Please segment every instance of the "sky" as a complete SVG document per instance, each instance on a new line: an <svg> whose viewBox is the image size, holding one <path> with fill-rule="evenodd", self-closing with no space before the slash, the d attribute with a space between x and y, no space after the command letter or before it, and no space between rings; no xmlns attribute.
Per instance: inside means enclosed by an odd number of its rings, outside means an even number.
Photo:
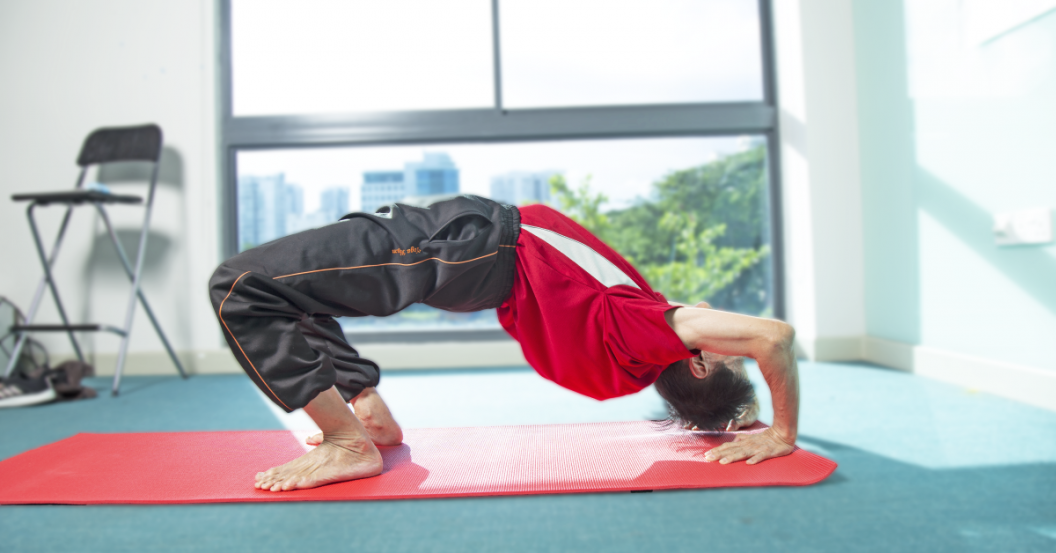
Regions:
<svg viewBox="0 0 1056 553"><path fill-rule="evenodd" d="M284 173L287 182L304 187L305 212L318 210L320 192L328 187L339 186L350 188L350 211L359 209L363 171L402 170L405 162L422 160L425 151L446 152L459 168L462 193L489 195L491 178L512 171L555 171L564 174L572 186L579 186L589 174L593 190L604 192L610 199L606 209L628 206L638 197L648 197L653 182L674 171L686 169L713 161L724 155L744 150L749 145L750 137L723 137L719 138L656 138L407 146L382 146L249 151L240 152L237 163L239 174L260 176Z"/></svg>
<svg viewBox="0 0 1056 553"><path fill-rule="evenodd" d="M235 116L410 110L492 108L495 102L491 0L304 0L232 0L233 107ZM498 3L503 106L508 109L571 106L761 100L762 74L757 0L503 0ZM609 209L622 207L649 193L651 184L672 171L698 166L745 147L744 137L708 138L636 139L245 151L238 156L239 175L267 175L283 172L289 182L305 187L305 211L317 209L320 190L332 186L350 187L351 210L359 209L361 174L368 170L401 170L406 162L421 160L426 150L448 153L460 169L462 192L488 195L491 177L512 171L558 171L576 186L591 174L594 187L610 196Z"/></svg>
<svg viewBox="0 0 1056 553"><path fill-rule="evenodd" d="M491 108L495 102L491 0L303 0L232 0L233 107L235 116L440 109ZM757 0L502 0L498 5L503 108L760 100L762 96L761 47Z"/></svg>

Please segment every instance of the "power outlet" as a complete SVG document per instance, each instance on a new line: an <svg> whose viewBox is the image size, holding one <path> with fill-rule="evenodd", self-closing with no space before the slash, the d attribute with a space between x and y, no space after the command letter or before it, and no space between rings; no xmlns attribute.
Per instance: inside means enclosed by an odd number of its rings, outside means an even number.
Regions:
<svg viewBox="0 0 1056 553"><path fill-rule="evenodd" d="M1053 221L1051 208L1034 208L1013 212L995 213L993 230L996 246L1006 246L1049 243L1053 241Z"/></svg>

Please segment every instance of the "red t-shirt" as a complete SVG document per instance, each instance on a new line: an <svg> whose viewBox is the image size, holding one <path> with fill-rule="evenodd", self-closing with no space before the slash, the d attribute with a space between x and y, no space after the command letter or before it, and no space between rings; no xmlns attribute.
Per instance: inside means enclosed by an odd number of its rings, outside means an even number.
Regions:
<svg viewBox="0 0 1056 553"><path fill-rule="evenodd" d="M499 321L507 332L520 343L526 360L542 376L568 389L599 400L635 393L655 382L661 371L673 362L693 356L666 322L664 313L673 308L660 293L654 291L629 262L577 223L543 204L520 208L522 227L517 244L516 271L511 295L498 310Z"/></svg>

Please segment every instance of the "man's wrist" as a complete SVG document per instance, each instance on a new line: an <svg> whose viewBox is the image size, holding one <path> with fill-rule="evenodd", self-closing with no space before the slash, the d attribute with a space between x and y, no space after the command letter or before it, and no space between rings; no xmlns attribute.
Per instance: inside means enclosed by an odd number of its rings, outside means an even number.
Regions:
<svg viewBox="0 0 1056 553"><path fill-rule="evenodd" d="M777 438L790 445L794 445L797 438L797 432L793 429L789 429L778 426L772 426L770 429Z"/></svg>

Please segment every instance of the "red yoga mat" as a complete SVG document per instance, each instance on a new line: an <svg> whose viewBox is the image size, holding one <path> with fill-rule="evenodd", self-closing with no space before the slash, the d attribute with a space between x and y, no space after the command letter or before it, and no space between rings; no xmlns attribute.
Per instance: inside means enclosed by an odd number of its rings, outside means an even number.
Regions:
<svg viewBox="0 0 1056 553"><path fill-rule="evenodd" d="M378 477L289 492L257 491L253 486L255 474L304 454L303 434L286 431L82 434L0 461L0 504L145 504L392 499L591 492L607 492L743 486L808 485L821 481L834 471L837 463L803 450L755 465L704 463L703 454L712 447L734 438L734 433L708 434L661 428L650 422L418 429L406 430L404 445L381 448L386 469Z"/></svg>

